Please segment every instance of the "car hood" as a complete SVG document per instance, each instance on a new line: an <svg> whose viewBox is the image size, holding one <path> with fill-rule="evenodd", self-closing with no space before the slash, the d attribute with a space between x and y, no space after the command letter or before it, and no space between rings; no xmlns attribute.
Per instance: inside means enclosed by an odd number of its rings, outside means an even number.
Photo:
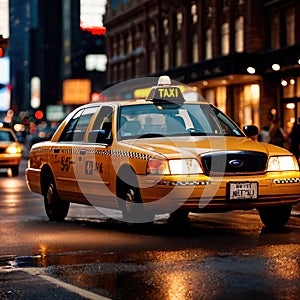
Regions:
<svg viewBox="0 0 300 300"><path fill-rule="evenodd" d="M286 150L270 144L253 141L252 139L245 137L230 137L226 136L210 137L200 137L192 136L188 137L174 137L152 138L131 140L123 141L123 143L131 147L131 150L148 152L147 154L154 156L159 156L161 155L171 159L179 157L196 157L196 156L211 152L224 151L255 151L265 153L269 156L288 154L290 153Z"/></svg>

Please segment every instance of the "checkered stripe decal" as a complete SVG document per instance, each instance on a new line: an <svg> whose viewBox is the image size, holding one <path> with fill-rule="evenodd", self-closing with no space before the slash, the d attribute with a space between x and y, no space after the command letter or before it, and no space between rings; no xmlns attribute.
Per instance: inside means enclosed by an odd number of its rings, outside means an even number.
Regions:
<svg viewBox="0 0 300 300"><path fill-rule="evenodd" d="M287 178L285 179L275 179L274 178L273 183L280 184L287 184L296 183L300 183L300 178Z"/></svg>
<svg viewBox="0 0 300 300"><path fill-rule="evenodd" d="M86 154L98 155L114 157L132 158L134 159L147 160L153 156L147 154L122 150L110 150L106 149L102 150L98 149L86 149ZM71 147L73 148L63 149L62 148L61 153L66 154L71 154L69 155L76 154L80 154L80 148L78 147ZM40 153L49 153L53 152L53 149L49 148L38 148L33 150L35 151L33 152Z"/></svg>
<svg viewBox="0 0 300 300"><path fill-rule="evenodd" d="M123 150L91 150L87 151L87 154L91 154L107 156L118 157L131 158L145 160L147 160L152 157L151 156L143 153L127 151Z"/></svg>
<svg viewBox="0 0 300 300"><path fill-rule="evenodd" d="M159 184L157 185L170 186L202 186L209 185L212 183L209 181L181 181L177 182L167 181L161 181L157 183Z"/></svg>

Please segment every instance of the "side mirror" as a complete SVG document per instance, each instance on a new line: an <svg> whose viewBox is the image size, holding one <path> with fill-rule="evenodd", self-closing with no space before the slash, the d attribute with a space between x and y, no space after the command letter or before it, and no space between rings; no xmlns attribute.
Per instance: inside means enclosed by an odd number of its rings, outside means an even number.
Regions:
<svg viewBox="0 0 300 300"><path fill-rule="evenodd" d="M93 143L108 143L106 136L106 134L105 130L92 130L88 135L88 142Z"/></svg>
<svg viewBox="0 0 300 300"><path fill-rule="evenodd" d="M258 135L258 127L254 125L247 125L243 127L243 130L247 137L252 137Z"/></svg>

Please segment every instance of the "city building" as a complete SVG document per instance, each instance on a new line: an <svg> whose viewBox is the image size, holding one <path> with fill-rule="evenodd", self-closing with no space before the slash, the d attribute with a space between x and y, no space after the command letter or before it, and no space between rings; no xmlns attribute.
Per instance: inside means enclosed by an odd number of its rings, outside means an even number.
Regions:
<svg viewBox="0 0 300 300"><path fill-rule="evenodd" d="M163 0L159 1L149 0L108 0L105 21L107 32L107 53L108 57L107 78L110 85L124 80L147 76L157 76L165 74L176 80L192 87L212 103L216 105L242 126L246 124L254 124L261 128L275 118L280 116L285 133L289 133L295 120L300 116L300 0Z"/></svg>
<svg viewBox="0 0 300 300"><path fill-rule="evenodd" d="M8 0L1 0L0 3L0 122L4 119L6 112L10 107L10 78L9 59L6 55L9 44L9 7Z"/></svg>
<svg viewBox="0 0 300 300"><path fill-rule="evenodd" d="M76 0L27 0L21 1L9 0L9 23L10 33L7 54L10 58L11 64L11 106L17 115L21 110L33 115L36 110L41 110L48 121L47 112L50 107L51 117L62 116L61 112L67 105L70 109L74 106L90 102L90 96L93 90L101 90L106 82L106 70L103 66L103 61L106 62L105 47L105 31L88 24L88 20L93 20L96 14L100 20L105 11L106 0L90 0L86 1Z"/></svg>

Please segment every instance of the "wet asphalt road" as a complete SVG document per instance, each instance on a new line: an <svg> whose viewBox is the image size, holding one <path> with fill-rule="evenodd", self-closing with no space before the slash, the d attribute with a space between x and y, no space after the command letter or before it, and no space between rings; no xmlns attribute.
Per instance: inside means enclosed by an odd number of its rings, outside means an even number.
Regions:
<svg viewBox="0 0 300 300"><path fill-rule="evenodd" d="M179 225L169 224L166 217L158 221L150 228L138 228L126 226L123 223L108 219L91 207L72 205L66 221L62 223L49 222L44 211L42 197L27 191L24 178L25 161L23 161L20 177L15 178L7 177L5 172L0 173L0 186L1 190L0 213L1 220L0 235L0 299L100 299L104 297L114 299L299 299L300 291L300 206L295 207L292 217L287 227L280 232L268 232L263 228L256 211L219 214L191 215L189 223Z"/></svg>

